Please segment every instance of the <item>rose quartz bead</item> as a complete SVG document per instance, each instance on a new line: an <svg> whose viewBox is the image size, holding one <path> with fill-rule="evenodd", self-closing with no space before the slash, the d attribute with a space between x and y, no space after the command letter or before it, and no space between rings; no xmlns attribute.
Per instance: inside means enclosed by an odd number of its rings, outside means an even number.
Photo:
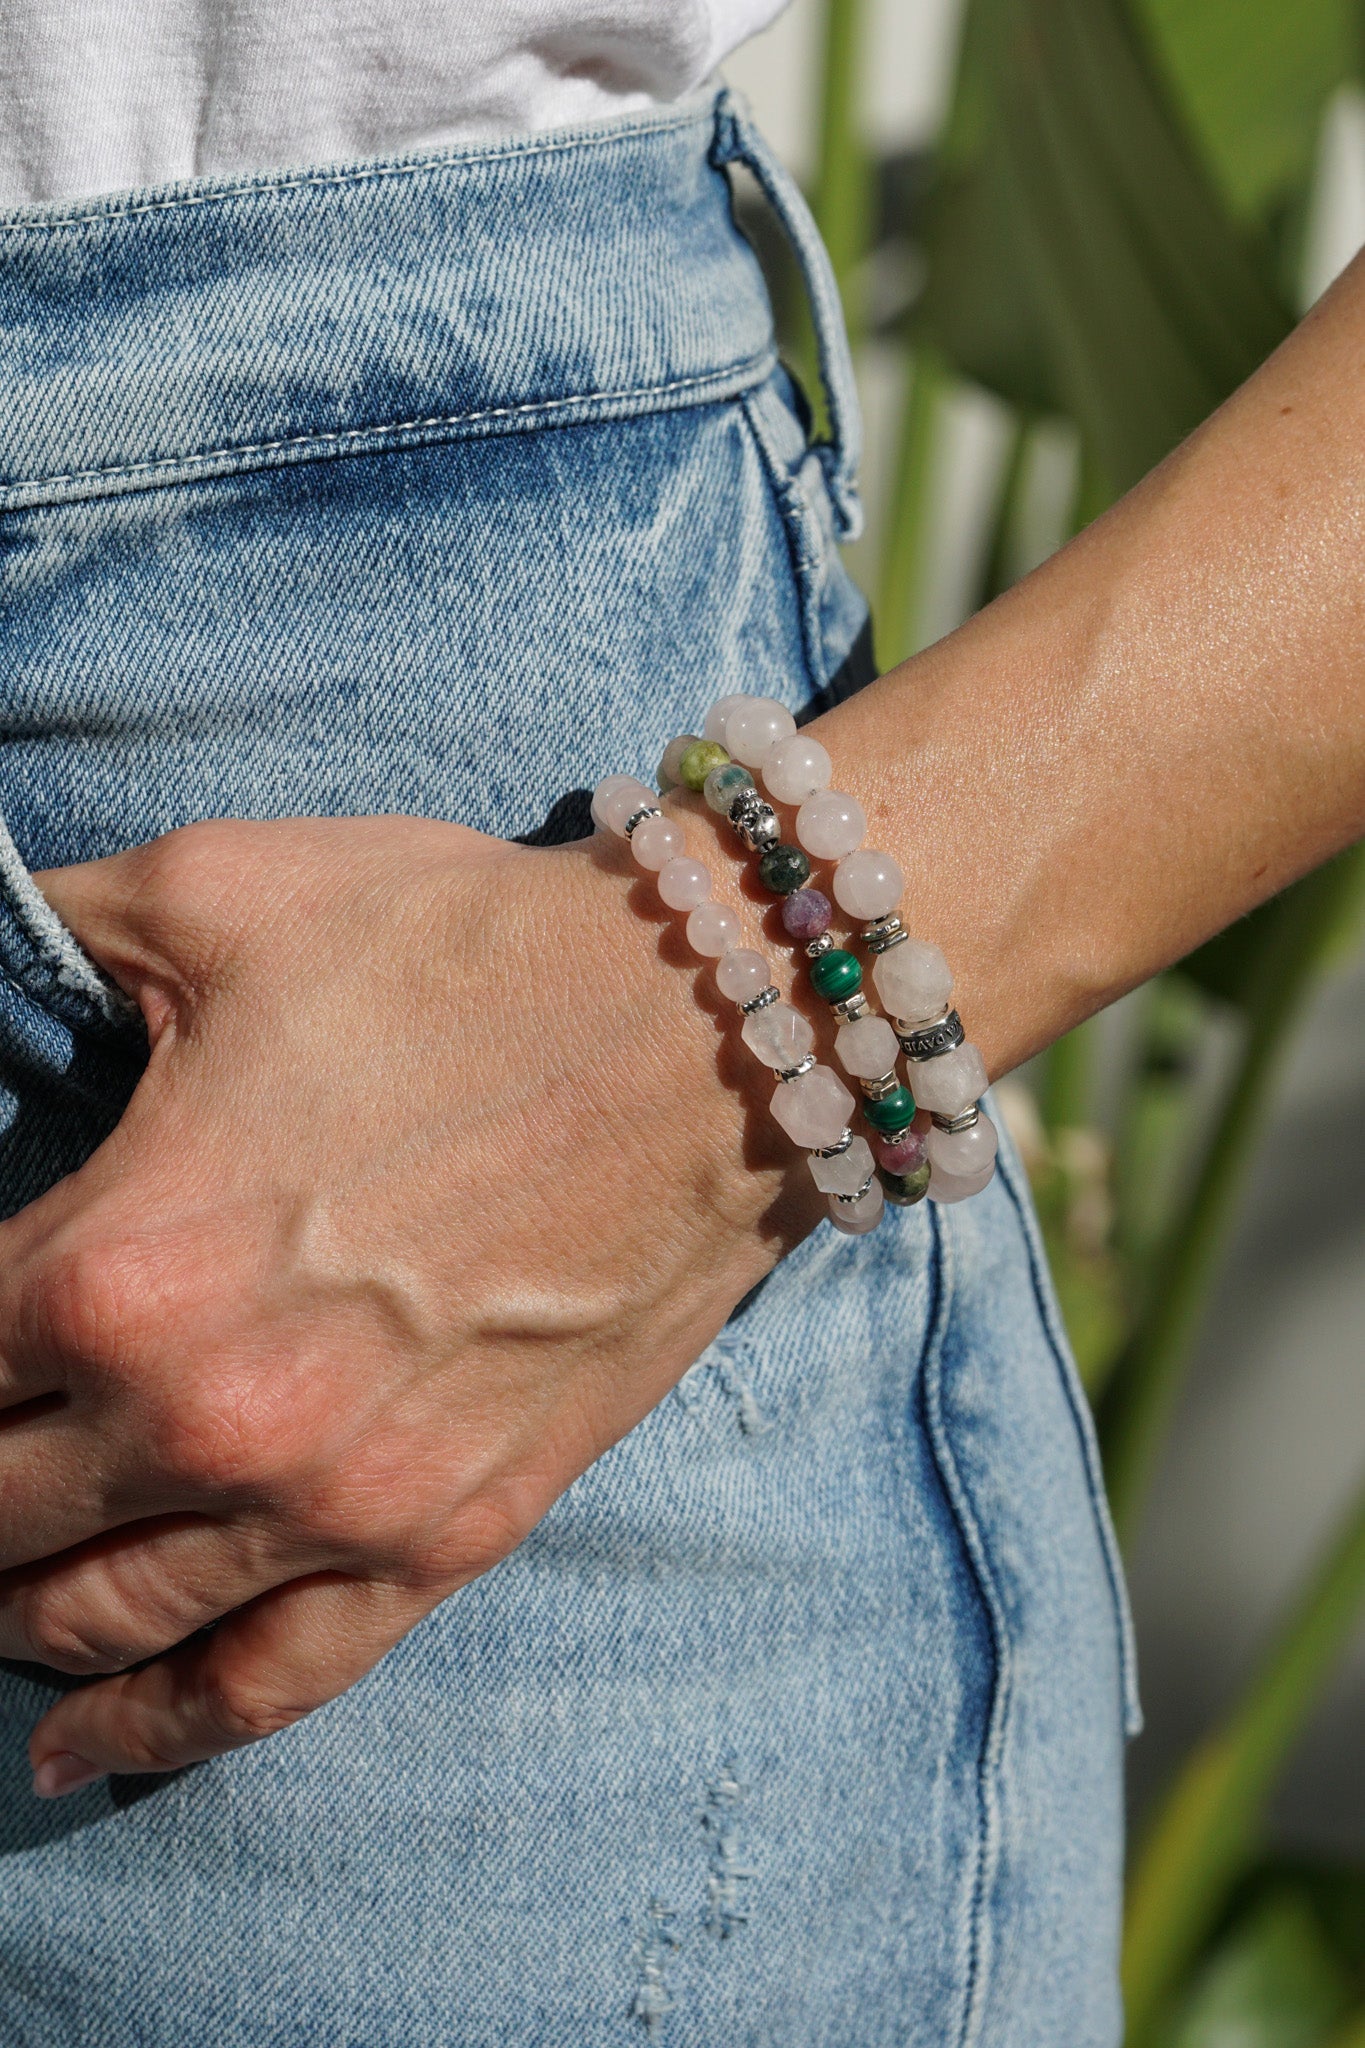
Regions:
<svg viewBox="0 0 1365 2048"><path fill-rule="evenodd" d="M874 1137L873 1143L878 1163L891 1172L901 1174L914 1173L924 1163L926 1152L926 1135L912 1128L894 1138Z"/></svg>
<svg viewBox="0 0 1365 2048"><path fill-rule="evenodd" d="M835 1044L836 1053L846 1072L861 1079L876 1079L892 1071L899 1054L899 1046L894 1031L884 1017L868 1016L842 1024L837 1033Z"/></svg>
<svg viewBox="0 0 1365 2048"><path fill-rule="evenodd" d="M853 1097L831 1068L818 1064L791 1082L779 1083L771 1102L772 1114L795 1144L807 1149L823 1148L837 1142L848 1123L855 1105Z"/></svg>
<svg viewBox="0 0 1365 2048"><path fill-rule="evenodd" d="M955 1133L946 1132L934 1127L926 1139L926 1151L934 1170L956 1177L970 1177L994 1162L998 1148L998 1134L990 1118L983 1113L971 1128Z"/></svg>
<svg viewBox="0 0 1365 2048"><path fill-rule="evenodd" d="M908 1083L918 1107L949 1117L960 1115L981 1097L988 1085L983 1060L977 1048L969 1043L930 1059L906 1062Z"/></svg>
<svg viewBox="0 0 1365 2048"><path fill-rule="evenodd" d="M841 860L833 873L833 891L836 902L851 917L866 921L891 913L899 903L904 889L904 876L894 859L886 853L873 850L859 850Z"/></svg>
<svg viewBox="0 0 1365 2048"><path fill-rule="evenodd" d="M927 1191L930 1198L941 1203L949 1204L966 1199L982 1191L988 1184L995 1170L993 1161L976 1173L962 1176L941 1173L937 1167L932 1170Z"/></svg>
<svg viewBox="0 0 1365 2048"><path fill-rule="evenodd" d="M668 908L678 911L688 911L707 900L711 892L712 879L709 871L703 863L691 857L679 856L668 860L659 871L658 884L660 898Z"/></svg>
<svg viewBox="0 0 1365 2048"><path fill-rule="evenodd" d="M813 1152L809 1157L808 1164L816 1186L828 1195L855 1194L874 1171L873 1155L867 1141L860 1136L855 1136L845 1151L827 1159Z"/></svg>
<svg viewBox="0 0 1365 2048"><path fill-rule="evenodd" d="M656 778L660 792L665 793L678 785L682 757L700 735L684 734L672 739L666 747L660 763Z"/></svg>
<svg viewBox="0 0 1365 2048"><path fill-rule="evenodd" d="M683 854L685 846L685 836L682 828L666 816L644 818L637 826L630 839L631 852L638 864L647 871L658 872L674 858Z"/></svg>
<svg viewBox="0 0 1365 2048"><path fill-rule="evenodd" d="M746 1017L741 1034L745 1044L763 1063L779 1071L795 1067L814 1046L814 1030L808 1019L790 1004L777 1000Z"/></svg>
<svg viewBox="0 0 1365 2048"><path fill-rule="evenodd" d="M770 795L779 803L798 805L828 786L832 773L832 762L826 749L809 735L799 732L773 744L761 764L762 779Z"/></svg>
<svg viewBox="0 0 1365 2048"><path fill-rule="evenodd" d="M841 860L860 846L867 829L866 815L861 805L852 797L840 792L825 790L807 799L800 807L795 822L796 837L801 846L815 858L823 860Z"/></svg>
<svg viewBox="0 0 1365 2048"><path fill-rule="evenodd" d="M880 1183L875 1181L864 1196L857 1202L847 1203L830 1200L830 1219L838 1230L849 1235L865 1234L877 1226L884 1212L884 1196Z"/></svg>
<svg viewBox="0 0 1365 2048"><path fill-rule="evenodd" d="M591 809L594 822L600 829L609 830L619 836L623 836L628 819L643 807L656 805L656 793L636 778L623 775L606 777L597 787L592 800Z"/></svg>
<svg viewBox="0 0 1365 2048"><path fill-rule="evenodd" d="M793 714L783 705L773 698L744 698L730 711L725 721L724 744L733 758L751 769L757 767L774 744L793 735L796 729Z"/></svg>
<svg viewBox="0 0 1365 2048"><path fill-rule="evenodd" d="M731 711L750 700L744 693L735 693L723 697L708 710L703 725L702 737L709 741L725 745L725 725Z"/></svg>
<svg viewBox="0 0 1365 2048"><path fill-rule="evenodd" d="M782 899L781 918L784 928L791 937L804 941L816 937L828 930L832 921L832 906L828 898L819 890L806 886L791 892Z"/></svg>
<svg viewBox="0 0 1365 2048"><path fill-rule="evenodd" d="M716 983L721 994L736 1004L750 1000L772 983L769 963L762 954L751 948L737 947L721 956L715 970Z"/></svg>
<svg viewBox="0 0 1365 2048"><path fill-rule="evenodd" d="M889 1014L914 1025L937 1017L946 1009L954 982L945 957L937 946L915 939L907 939L876 958L872 971L873 982Z"/></svg>
<svg viewBox="0 0 1365 2048"><path fill-rule="evenodd" d="M736 947L740 937L740 921L735 912L714 901L707 901L696 905L687 918L685 933L689 945L701 956L716 958Z"/></svg>

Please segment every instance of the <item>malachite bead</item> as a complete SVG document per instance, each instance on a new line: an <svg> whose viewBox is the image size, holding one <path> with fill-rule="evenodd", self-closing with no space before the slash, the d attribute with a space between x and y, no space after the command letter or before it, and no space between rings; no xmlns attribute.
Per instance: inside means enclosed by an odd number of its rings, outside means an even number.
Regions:
<svg viewBox="0 0 1365 2048"><path fill-rule="evenodd" d="M909 1126L915 1115L916 1106L912 1093L903 1086L898 1086L893 1093L879 1100L865 1100L862 1105L864 1117L876 1130L884 1132L898 1131Z"/></svg>
<svg viewBox="0 0 1365 2048"><path fill-rule="evenodd" d="M800 848L785 844L780 844L766 850L759 863L759 877L765 887L775 894L787 896L805 884L810 874L810 860Z"/></svg>
<svg viewBox="0 0 1365 2048"><path fill-rule="evenodd" d="M843 1000L858 990L862 981L862 967L856 957L845 950L834 948L814 961L809 969L812 985L821 997L831 1003Z"/></svg>
<svg viewBox="0 0 1365 2048"><path fill-rule="evenodd" d="M898 1206L909 1206L922 1199L928 1190L931 1174L930 1164L926 1160L920 1167L909 1173L897 1174L881 1168L878 1176L887 1199Z"/></svg>
<svg viewBox="0 0 1365 2048"><path fill-rule="evenodd" d="M754 779L749 770L738 763L728 760L709 772L704 782L703 795L708 807L721 816L726 815L735 800L744 789L755 789Z"/></svg>
<svg viewBox="0 0 1365 2048"><path fill-rule="evenodd" d="M708 776L714 769L728 763L731 758L726 749L718 743L702 739L693 742L684 752L678 765L678 778L685 787L696 793L701 792Z"/></svg>

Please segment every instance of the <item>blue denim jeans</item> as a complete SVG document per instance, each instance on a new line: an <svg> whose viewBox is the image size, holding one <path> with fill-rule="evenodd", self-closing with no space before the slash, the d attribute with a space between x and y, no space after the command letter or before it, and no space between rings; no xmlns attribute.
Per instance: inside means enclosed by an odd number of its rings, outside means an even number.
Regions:
<svg viewBox="0 0 1365 2048"><path fill-rule="evenodd" d="M1093 1451L1017 1163L1007 1150L996 1183L969 1205L895 1212L873 1237L846 1241L823 1224L748 1302L656 1411L580 1480L513 1557L437 1609L362 1684L282 1736L170 1778L108 1781L53 1807L30 1798L23 1743L60 1679L29 1666L0 1671L0 2039L45 2048L588 2048L659 2040L670 2048L1113 2048L1120 2031L1115 1984L1123 1721L1134 1713L1127 1624ZM837 553L855 523L856 410L829 271L797 194L725 94L658 116L504 146L170 190L0 219L0 810L0 1197L11 1212L85 1157L117 1119L143 1063L140 1028L31 887L29 869L109 853L197 817L391 811L449 817L491 833L548 839L585 828L585 789L614 767L644 768L721 693L759 689L802 709L847 676L866 613ZM812 290L834 437L814 447L775 351L766 291L733 217L726 165L746 161L794 238Z"/></svg>

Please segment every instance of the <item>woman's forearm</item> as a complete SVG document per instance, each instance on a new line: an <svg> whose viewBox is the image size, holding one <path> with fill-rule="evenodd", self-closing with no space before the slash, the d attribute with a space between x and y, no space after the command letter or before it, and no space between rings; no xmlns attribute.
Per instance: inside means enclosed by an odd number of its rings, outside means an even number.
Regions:
<svg viewBox="0 0 1365 2048"><path fill-rule="evenodd" d="M1153 475L1049 562L963 628L818 722L839 783L866 803L870 842L892 851L905 869L910 928L942 944L954 964L963 1009L994 1073L1003 1072L1365 832L1365 258L1360 260L1253 379Z"/></svg>

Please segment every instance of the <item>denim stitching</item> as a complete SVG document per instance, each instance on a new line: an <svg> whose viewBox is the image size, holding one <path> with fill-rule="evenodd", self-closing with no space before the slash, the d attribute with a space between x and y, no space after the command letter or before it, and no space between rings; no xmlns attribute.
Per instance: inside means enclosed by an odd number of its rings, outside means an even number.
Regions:
<svg viewBox="0 0 1365 2048"><path fill-rule="evenodd" d="M1011 1688L1012 1664L1006 1614L989 1567L986 1549L952 1452L942 1410L942 1349L948 1326L952 1293L952 1244L941 1210L935 1205L930 1220L940 1295L931 1318L932 1334L925 1351L924 1402L931 1446L940 1480L949 1503L990 1628L995 1664L991 1700L976 1770L979 1824L970 1916L967 1976L957 2048L968 2048L977 2037L984 2003L987 1893L994 1871L999 1839L996 1775L1003 1744Z"/></svg>
<svg viewBox="0 0 1365 2048"><path fill-rule="evenodd" d="M412 176L452 166L458 168L563 152L568 150L632 140L637 136L667 133L702 122L712 104L708 102L684 114L612 128L601 133L583 132L555 140L528 142L474 155L452 151L342 170L271 179L257 179L199 194L189 194L71 216L0 219L0 233L42 232L102 222L123 220L161 211L175 211L255 196L316 187L340 187L390 178Z"/></svg>
<svg viewBox="0 0 1365 2048"><path fill-rule="evenodd" d="M0 502L10 493L36 488L125 478L308 446L332 446L357 440L541 414L572 407L665 397L683 391L723 385L738 376L765 376L777 361L770 347L716 371L646 387L627 387L576 394L560 398L334 430L319 430L257 443L233 444L210 450L57 474L11 478L0 483Z"/></svg>
<svg viewBox="0 0 1365 2048"><path fill-rule="evenodd" d="M751 391L741 397L740 406L764 469L777 517L787 542L808 684L813 693L823 688L827 669L819 630L817 581L824 564L810 534L811 519L796 485L771 440L754 402L756 394Z"/></svg>

